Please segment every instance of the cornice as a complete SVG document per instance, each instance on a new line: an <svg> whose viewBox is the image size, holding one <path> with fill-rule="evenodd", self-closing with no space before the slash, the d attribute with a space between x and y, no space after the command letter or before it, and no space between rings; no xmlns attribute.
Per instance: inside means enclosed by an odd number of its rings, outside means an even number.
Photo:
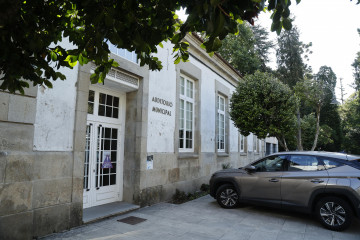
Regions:
<svg viewBox="0 0 360 240"><path fill-rule="evenodd" d="M188 42L190 46L189 47L189 53L205 64L213 71L222 77L234 86L237 86L238 82L242 78L241 74L237 71L225 60L219 55L215 53L211 58L205 49L201 48L201 44L203 43L202 39L195 33L192 34L187 34L184 40Z"/></svg>

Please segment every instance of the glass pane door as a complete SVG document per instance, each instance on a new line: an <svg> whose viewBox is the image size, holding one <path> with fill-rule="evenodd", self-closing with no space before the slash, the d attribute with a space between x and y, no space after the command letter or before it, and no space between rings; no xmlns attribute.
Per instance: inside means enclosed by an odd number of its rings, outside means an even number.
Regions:
<svg viewBox="0 0 360 240"><path fill-rule="evenodd" d="M96 188L106 186L115 185L116 183L117 149L118 133L118 129L116 128L103 127L100 125L97 132L97 147L96 178Z"/></svg>

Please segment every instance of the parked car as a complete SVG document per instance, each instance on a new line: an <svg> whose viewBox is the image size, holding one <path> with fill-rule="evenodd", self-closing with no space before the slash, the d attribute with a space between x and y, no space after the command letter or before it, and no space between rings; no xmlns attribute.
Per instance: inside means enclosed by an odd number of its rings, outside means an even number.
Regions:
<svg viewBox="0 0 360 240"><path fill-rule="evenodd" d="M210 195L215 198L220 206L224 208L233 208L238 207L240 203L260 204L263 205L285 208L314 214L323 226L331 230L340 231L344 230L350 226L354 216L360 217L360 156L350 155L341 153L323 152L282 152L270 155L254 162L242 168L236 169L227 169L215 172L210 179Z"/></svg>

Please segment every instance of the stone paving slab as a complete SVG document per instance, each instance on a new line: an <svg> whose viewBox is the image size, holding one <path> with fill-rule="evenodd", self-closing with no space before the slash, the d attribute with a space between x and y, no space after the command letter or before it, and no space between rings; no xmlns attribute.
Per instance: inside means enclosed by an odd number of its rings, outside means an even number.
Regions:
<svg viewBox="0 0 360 240"><path fill-rule="evenodd" d="M284 211L278 209L274 209L261 207L245 206L235 209L224 209L220 207L210 195L179 205L167 203L161 203L119 216L103 220L72 229L69 231L48 236L44 238L49 240L62 239L72 239L76 240L93 239L110 240L114 239L125 240L202 240L326 240L360 240L360 222L357 218L348 230L341 232L335 232L325 229L315 220L309 215ZM116 221L131 216L147 219L145 221L136 225L131 225Z"/></svg>

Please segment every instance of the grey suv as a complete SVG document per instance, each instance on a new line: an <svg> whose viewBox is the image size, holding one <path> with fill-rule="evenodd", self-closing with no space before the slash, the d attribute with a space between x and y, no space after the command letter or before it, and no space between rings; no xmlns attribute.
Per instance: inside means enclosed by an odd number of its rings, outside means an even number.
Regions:
<svg viewBox="0 0 360 240"><path fill-rule="evenodd" d="M326 228L337 231L343 230L350 226L353 216L360 217L360 156L349 155L340 153L322 152L283 152L267 156L248 165L243 168L235 169L227 169L215 172L210 179L210 195L215 198L220 206L224 208L235 208L241 203L260 204L268 206L275 206L304 212L313 213Z"/></svg>

